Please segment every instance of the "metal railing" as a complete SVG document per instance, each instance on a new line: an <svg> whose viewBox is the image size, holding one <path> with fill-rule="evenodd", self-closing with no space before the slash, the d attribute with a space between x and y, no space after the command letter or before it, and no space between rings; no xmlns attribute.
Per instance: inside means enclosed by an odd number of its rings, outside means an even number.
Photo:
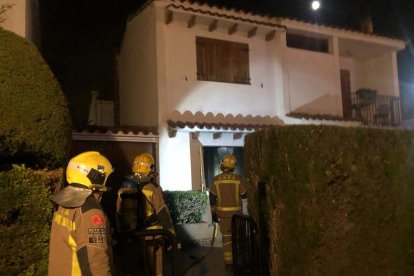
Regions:
<svg viewBox="0 0 414 276"><path fill-rule="evenodd" d="M401 122L400 103L399 97L394 96L376 95L372 95L366 96L356 93L351 93L352 111L352 119L361 122L365 125L384 126L399 126Z"/></svg>
<svg viewBox="0 0 414 276"><path fill-rule="evenodd" d="M118 256L115 256L117 271L117 275L139 276L150 276L157 275L156 273L157 267L162 267L163 275L174 275L174 253L177 249L177 242L175 236L170 232L164 229L159 229L155 230L149 230L129 232L124 232L120 233L118 243Z"/></svg>
<svg viewBox="0 0 414 276"><path fill-rule="evenodd" d="M260 256L259 244L259 238L257 225L251 217L240 214L235 214L232 218L232 242L233 264L233 272L235 276L251 276L262 275L261 272Z"/></svg>

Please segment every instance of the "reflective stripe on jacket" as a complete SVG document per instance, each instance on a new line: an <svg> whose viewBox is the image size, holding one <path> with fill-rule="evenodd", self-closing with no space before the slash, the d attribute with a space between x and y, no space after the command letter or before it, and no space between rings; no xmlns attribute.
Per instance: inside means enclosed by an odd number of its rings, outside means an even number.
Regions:
<svg viewBox="0 0 414 276"><path fill-rule="evenodd" d="M217 202L215 208L215 212L220 216L227 217L231 217L234 213L238 212L242 212L242 199L246 193L246 189L244 183L239 175L229 172L224 172L216 176L215 176L211 187L209 191L217 197Z"/></svg>
<svg viewBox="0 0 414 276"><path fill-rule="evenodd" d="M96 275L114 275L111 242L110 228L108 220L103 211L101 206L96 198L92 195L87 198L85 202L81 207L71 208L67 208L60 206L54 214L51 230L48 275L55 276Z"/></svg>

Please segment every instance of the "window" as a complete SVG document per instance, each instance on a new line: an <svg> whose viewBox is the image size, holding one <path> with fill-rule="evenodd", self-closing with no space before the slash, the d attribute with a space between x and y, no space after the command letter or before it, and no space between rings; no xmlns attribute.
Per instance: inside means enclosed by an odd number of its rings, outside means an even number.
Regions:
<svg viewBox="0 0 414 276"><path fill-rule="evenodd" d="M250 84L249 69L249 53L248 44L225 41L200 37L196 37L197 66L197 79L200 80L233 83L246 84Z"/></svg>
<svg viewBox="0 0 414 276"><path fill-rule="evenodd" d="M306 50L314 51L318 52L329 53L329 46L328 39L324 38L317 38L304 36L300 35L290 34L286 34L286 42L288 47L301 49Z"/></svg>

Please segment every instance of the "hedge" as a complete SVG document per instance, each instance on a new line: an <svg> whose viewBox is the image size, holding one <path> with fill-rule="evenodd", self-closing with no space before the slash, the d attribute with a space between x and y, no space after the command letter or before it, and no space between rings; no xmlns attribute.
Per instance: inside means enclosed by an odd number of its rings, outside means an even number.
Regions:
<svg viewBox="0 0 414 276"><path fill-rule="evenodd" d="M413 133L408 131L360 128L347 128L323 126L287 126L257 132L246 137L245 150L246 174L248 183L249 211L257 222L264 216L262 227L266 232L269 243L263 245L264 252L268 251L271 275L414 275L414 150ZM263 183L265 191L259 199L259 183ZM258 208L259 202L264 207L261 214Z"/></svg>
<svg viewBox="0 0 414 276"><path fill-rule="evenodd" d="M13 33L0 28L0 159L0 163L24 163L28 166L35 166L39 168L62 166L67 159L67 154L71 139L71 123L66 100L57 81L35 46L28 41Z"/></svg>
<svg viewBox="0 0 414 276"><path fill-rule="evenodd" d="M5 172L0 172L0 197L1 201L0 208L0 275L47 275L48 255L50 228L50 223L53 212L53 207L49 199L51 192L62 180L63 170L49 171L34 171L23 166L13 166L12 170Z"/></svg>
<svg viewBox="0 0 414 276"><path fill-rule="evenodd" d="M200 223L202 219L202 215L207 207L208 198L206 192L196 191L164 191L164 196L166 203L169 208L171 217L174 224L196 223Z"/></svg>

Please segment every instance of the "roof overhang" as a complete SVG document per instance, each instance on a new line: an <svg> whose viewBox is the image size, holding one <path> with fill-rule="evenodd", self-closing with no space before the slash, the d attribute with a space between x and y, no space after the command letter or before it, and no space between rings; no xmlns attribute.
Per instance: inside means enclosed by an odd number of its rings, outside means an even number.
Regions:
<svg viewBox="0 0 414 276"><path fill-rule="evenodd" d="M72 139L75 140L100 141L127 142L143 142L158 143L158 134L155 128L137 127L124 127L120 128L97 126L89 126L82 129L76 129L72 130Z"/></svg>
<svg viewBox="0 0 414 276"><path fill-rule="evenodd" d="M175 137L177 131L186 132L191 132L194 138L201 133L211 133L214 139L220 138L222 134L231 134L234 139L240 139L247 134L257 131L264 128L274 127L284 125L283 121L278 117L263 116L239 115L235 116L231 114L225 116L222 114L218 114L214 115L211 113L204 114L198 111L194 114L188 111L181 113L177 111L172 113L170 118L167 122L168 132L169 137L171 138Z"/></svg>
<svg viewBox="0 0 414 276"><path fill-rule="evenodd" d="M276 31L285 31L286 27L279 23L279 19L274 17L264 17L247 13L242 13L235 11L231 11L206 5L202 5L195 3L184 2L181 3L173 2L165 6L165 24L169 24L175 21L182 21L186 22L187 27L191 28L197 25L202 26L212 32L220 28L227 29L228 34L231 35L239 32L244 33L249 38L259 35L264 36L267 41L271 40L274 38Z"/></svg>

